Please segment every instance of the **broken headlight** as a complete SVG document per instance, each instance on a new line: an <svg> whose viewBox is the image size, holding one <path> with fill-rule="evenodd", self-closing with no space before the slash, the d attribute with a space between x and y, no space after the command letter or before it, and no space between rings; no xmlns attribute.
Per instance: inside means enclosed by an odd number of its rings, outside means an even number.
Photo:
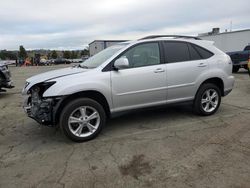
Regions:
<svg viewBox="0 0 250 188"><path fill-rule="evenodd" d="M34 86L32 89L31 93L32 103L32 104L36 104L40 102L40 96L41 96L39 92L40 92L40 88L38 86Z"/></svg>
<svg viewBox="0 0 250 188"><path fill-rule="evenodd" d="M55 81L53 82L45 82L37 84L31 88L31 93L33 96L33 93L37 93L39 95L37 96L42 96L45 91L54 84L56 83Z"/></svg>

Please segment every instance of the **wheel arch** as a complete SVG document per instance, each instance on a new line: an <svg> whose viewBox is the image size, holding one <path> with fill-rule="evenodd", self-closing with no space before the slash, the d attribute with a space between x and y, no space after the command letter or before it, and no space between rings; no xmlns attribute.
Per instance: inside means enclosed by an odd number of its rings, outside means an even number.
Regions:
<svg viewBox="0 0 250 188"><path fill-rule="evenodd" d="M54 124L57 124L59 121L60 115L63 109L67 104L73 100L80 98L89 98L96 101L102 105L106 114L106 115L109 119L111 113L110 111L110 107L106 98L103 94L98 91L92 90L86 90L88 91L83 91L72 94L62 99L62 100L59 104L55 111L54 116Z"/></svg>
<svg viewBox="0 0 250 188"><path fill-rule="evenodd" d="M222 96L225 96L224 91L224 83L222 79L218 77L211 77L213 78L209 78L203 81L200 85L197 91L196 92L196 96L198 92L202 85L206 84L207 83L211 83L217 86L220 90Z"/></svg>

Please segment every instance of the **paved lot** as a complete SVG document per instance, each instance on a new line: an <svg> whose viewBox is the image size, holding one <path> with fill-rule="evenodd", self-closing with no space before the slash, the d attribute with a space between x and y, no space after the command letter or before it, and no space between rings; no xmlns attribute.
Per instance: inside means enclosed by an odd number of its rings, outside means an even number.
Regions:
<svg viewBox="0 0 250 188"><path fill-rule="evenodd" d="M246 72L235 73L236 79L235 88L231 94L223 99L221 107L215 115L208 117L201 117L194 115L189 107L179 106L143 111L118 117L109 121L106 127L98 138L86 143L74 143L63 137L60 131L52 128L38 126L38 124L25 116L21 108L22 102L21 89L26 79L32 75L59 67L33 67L21 68L11 67L16 88L0 95L0 187L105 187L109 188L126 187L223 187L250 187L250 79Z"/></svg>

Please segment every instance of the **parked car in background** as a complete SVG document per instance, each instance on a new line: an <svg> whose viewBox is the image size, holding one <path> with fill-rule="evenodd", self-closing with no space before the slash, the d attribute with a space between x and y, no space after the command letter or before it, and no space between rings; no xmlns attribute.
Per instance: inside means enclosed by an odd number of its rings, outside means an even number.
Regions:
<svg viewBox="0 0 250 188"><path fill-rule="evenodd" d="M54 61L56 60L52 59L47 60L49 61L50 65L54 64Z"/></svg>
<svg viewBox="0 0 250 188"><path fill-rule="evenodd" d="M50 60L45 59L41 59L39 65L44 66L49 66L53 64L54 64L54 59L48 59Z"/></svg>
<svg viewBox="0 0 250 188"><path fill-rule="evenodd" d="M233 63L233 67L232 71L235 73L239 71L240 68L244 68L244 69L248 70L248 65L247 65L250 58L250 45L249 45L245 47L243 51L230 52L226 53L230 56Z"/></svg>
<svg viewBox="0 0 250 188"><path fill-rule="evenodd" d="M74 63L82 63L83 61L83 59L79 58L81 59L71 59L71 62Z"/></svg>
<svg viewBox="0 0 250 188"><path fill-rule="evenodd" d="M82 57L82 60L85 61L90 57L87 55L86 55Z"/></svg>
<svg viewBox="0 0 250 188"><path fill-rule="evenodd" d="M54 60L54 64L69 64L72 62L70 60L63 58L58 58Z"/></svg>
<svg viewBox="0 0 250 188"><path fill-rule="evenodd" d="M8 68L8 64L7 66L5 63L1 63L0 61L0 92L2 92L7 91L2 88L7 88L9 89L15 87L12 84L11 78L11 74Z"/></svg>
<svg viewBox="0 0 250 188"><path fill-rule="evenodd" d="M42 58L43 59L40 59L39 65L41 66L45 66L50 65L50 61L46 59Z"/></svg>
<svg viewBox="0 0 250 188"><path fill-rule="evenodd" d="M28 116L34 119L41 124L55 126L59 124L64 134L74 141L84 141L92 139L98 135L104 126L107 118L112 117L115 113L142 108L182 102L191 102L195 113L205 116L214 114L219 108L221 101L221 97L230 93L233 88L234 82L234 76L232 76L232 62L229 56L214 46L212 42L201 40L195 37L179 36L151 36L139 40L121 43L109 47L88 59L78 66L47 72L27 79L23 89L24 101L24 109Z"/></svg>

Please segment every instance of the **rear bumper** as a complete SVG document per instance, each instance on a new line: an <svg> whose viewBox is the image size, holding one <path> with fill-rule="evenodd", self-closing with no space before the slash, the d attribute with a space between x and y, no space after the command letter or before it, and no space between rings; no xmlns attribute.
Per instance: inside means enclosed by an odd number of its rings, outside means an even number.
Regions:
<svg viewBox="0 0 250 188"><path fill-rule="evenodd" d="M232 90L234 86L235 80L234 76L231 75L230 77L229 75L224 83L224 95L222 96L225 96L229 94Z"/></svg>
<svg viewBox="0 0 250 188"><path fill-rule="evenodd" d="M229 90L224 91L224 96L228 95L232 90L233 89L229 89Z"/></svg>

